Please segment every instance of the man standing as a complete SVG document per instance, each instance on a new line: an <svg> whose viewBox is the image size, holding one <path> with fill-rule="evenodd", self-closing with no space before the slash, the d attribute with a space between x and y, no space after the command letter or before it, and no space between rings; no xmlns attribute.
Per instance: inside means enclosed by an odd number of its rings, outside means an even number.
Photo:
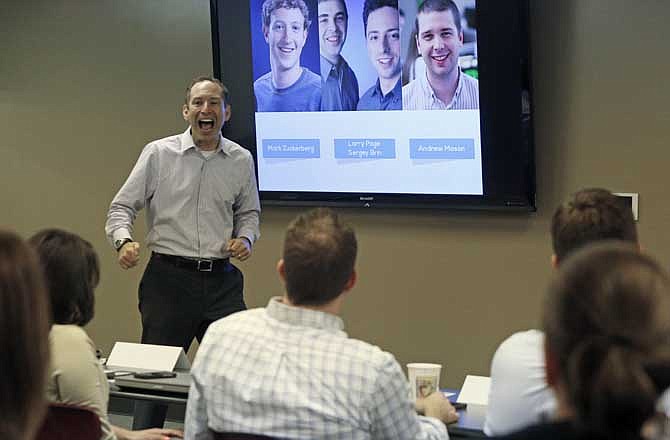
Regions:
<svg viewBox="0 0 670 440"><path fill-rule="evenodd" d="M463 34L461 24L461 14L453 0L425 0L419 7L415 24L417 32L416 39L417 48L426 66L426 74L417 76L415 80L404 86L402 90L403 108L407 110L440 110L463 109L479 109L478 81L462 72L458 64L459 53L463 44Z"/></svg>
<svg viewBox="0 0 670 440"><path fill-rule="evenodd" d="M258 112L319 111L321 103L321 82L319 76L308 69L300 65L300 57L307 38L310 23L308 8L303 0L265 0L262 7L264 37L269 47L271 71L260 77L254 83L254 91L256 99Z"/></svg>
<svg viewBox="0 0 670 440"><path fill-rule="evenodd" d="M277 271L285 286L285 295L271 299L267 307L242 312L213 323L198 352L193 367L185 424L185 439L213 439L211 431L259 434L286 439L354 438L359 439L448 439L445 423L456 421L457 414L446 398L438 391L416 402L416 408L428 417L416 415L415 403L410 401L408 382L395 358L377 347L362 341L349 338L343 330L344 324L339 316L343 302L356 283L355 262L358 247L354 231L340 220L332 210L320 208L299 216L289 226L285 236L282 260L277 263Z"/></svg>
<svg viewBox="0 0 670 440"><path fill-rule="evenodd" d="M489 436L506 434L553 417L556 407L556 400L546 381L546 368L544 354L544 332L534 329L515 333L502 342L496 351L491 364L491 382L488 407L484 430ZM571 254L591 243L606 240L619 240L637 245L637 232L631 209L622 205L616 196L604 189L583 189L557 208L552 218L551 231L553 248L552 265L555 268Z"/></svg>
<svg viewBox="0 0 670 440"><path fill-rule="evenodd" d="M361 98L358 105L358 110L402 110L401 69L402 71L400 54L401 50L398 4L397 0L366 0L364 5L363 18L368 54L370 60L378 74L378 78L376 82Z"/></svg>
<svg viewBox="0 0 670 440"><path fill-rule="evenodd" d="M139 286L139 307L142 318L142 343L178 346L188 349L194 337L200 341L210 323L224 316L245 309L242 273L228 261L230 257L244 261L251 255L252 247L259 234L259 219L260 207L252 158L247 150L222 136L221 130L227 115L223 84L215 78L198 77L188 86L182 112L190 127L184 133L150 142L143 150L133 170L111 203L105 229L118 254L119 265L126 270L136 266L139 260L140 246L131 236L133 223L139 211L146 207L147 230L146 245L152 254ZM144 420L136 414L135 429L161 425L165 416L156 411L152 420Z"/></svg>
<svg viewBox="0 0 670 440"><path fill-rule="evenodd" d="M355 110L359 97L358 83L355 75L340 53L347 37L348 19L348 12L344 0L318 0L318 13L320 53L320 65L322 84L321 111L348 111Z"/></svg>

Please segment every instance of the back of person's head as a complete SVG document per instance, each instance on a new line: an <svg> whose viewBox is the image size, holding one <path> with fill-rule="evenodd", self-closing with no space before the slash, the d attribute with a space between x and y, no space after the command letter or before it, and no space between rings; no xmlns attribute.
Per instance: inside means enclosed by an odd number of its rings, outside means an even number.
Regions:
<svg viewBox="0 0 670 440"><path fill-rule="evenodd" d="M385 7L390 7L394 9L398 10L398 0L365 0L363 8L363 18L364 30L367 31L367 26L369 15L376 10Z"/></svg>
<svg viewBox="0 0 670 440"><path fill-rule="evenodd" d="M419 5L415 22L415 28L418 32L419 28L418 23L418 14L426 14L432 12L450 11L451 13L458 32L462 32L461 15L458 7L453 0L425 0Z"/></svg>
<svg viewBox="0 0 670 440"><path fill-rule="evenodd" d="M301 215L291 222L285 234L283 253L286 289L288 297L293 304L318 306L329 303L342 293L353 274L357 251L357 242L353 229L341 221L335 212L326 208L317 208Z"/></svg>
<svg viewBox="0 0 670 440"><path fill-rule="evenodd" d="M33 250L15 234L0 230L0 439L31 439L37 429L46 409L46 376L49 359L48 350L48 339L49 323L48 300L45 290L41 271Z"/></svg>
<svg viewBox="0 0 670 440"><path fill-rule="evenodd" d="M654 414L658 395L668 384L656 384L654 372L670 368L670 280L660 266L651 258L640 253L634 246L614 240L587 246L565 260L551 285L544 311L544 328L546 336L548 379L550 370L556 371L553 383L563 394L574 413L577 426L586 431L605 438L639 438L641 425Z"/></svg>
<svg viewBox="0 0 670 440"><path fill-rule="evenodd" d="M94 316L94 291L99 281L100 274L98 257L90 243L77 235L63 230L55 229L46 229L35 234L29 241L36 251L44 272L48 293L51 300L52 322L56 324L73 324L81 326L87 324Z"/></svg>
<svg viewBox="0 0 670 440"><path fill-rule="evenodd" d="M582 189L557 208L552 218L551 231L554 254L560 263L566 256L587 244L603 240L621 240L637 244L637 230L631 209L622 204L620 200L608 190L597 188Z"/></svg>

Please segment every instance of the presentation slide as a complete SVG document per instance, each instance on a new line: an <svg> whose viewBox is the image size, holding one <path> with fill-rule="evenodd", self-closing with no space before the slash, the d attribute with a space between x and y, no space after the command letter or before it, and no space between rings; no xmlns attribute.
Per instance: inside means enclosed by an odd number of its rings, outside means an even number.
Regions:
<svg viewBox="0 0 670 440"><path fill-rule="evenodd" d="M259 187L261 191L294 191L483 195L476 32L467 18L474 15L475 0L426 0L418 7L416 0L385 1L357 0L250 0L250 4Z"/></svg>

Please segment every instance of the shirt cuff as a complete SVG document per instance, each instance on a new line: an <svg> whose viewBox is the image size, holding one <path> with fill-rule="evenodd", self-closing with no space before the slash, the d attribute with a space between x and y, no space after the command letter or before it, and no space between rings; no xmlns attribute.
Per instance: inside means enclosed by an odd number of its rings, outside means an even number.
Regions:
<svg viewBox="0 0 670 440"><path fill-rule="evenodd" d="M125 228L119 228L112 233L112 246L114 246L114 243L118 240L120 240L128 238L132 240L132 237L129 231Z"/></svg>
<svg viewBox="0 0 670 440"><path fill-rule="evenodd" d="M249 244L249 247L252 248L253 248L253 240L247 236L243 235L242 235L237 238L241 239L245 239Z"/></svg>
<svg viewBox="0 0 670 440"><path fill-rule="evenodd" d="M244 238L248 240L252 247L253 247L258 235L248 228L244 228L237 231L236 238Z"/></svg>
<svg viewBox="0 0 670 440"><path fill-rule="evenodd" d="M447 428L444 422L436 418L419 415L419 419L424 429L427 429L438 435L438 438L449 438Z"/></svg>

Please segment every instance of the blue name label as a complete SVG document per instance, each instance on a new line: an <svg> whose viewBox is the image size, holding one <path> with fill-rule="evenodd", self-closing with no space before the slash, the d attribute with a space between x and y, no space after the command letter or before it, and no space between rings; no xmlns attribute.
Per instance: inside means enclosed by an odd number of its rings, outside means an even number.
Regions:
<svg viewBox="0 0 670 440"><path fill-rule="evenodd" d="M410 159L475 159L474 143L474 139L410 139Z"/></svg>
<svg viewBox="0 0 670 440"><path fill-rule="evenodd" d="M264 158L320 158L320 139L263 139L262 145L263 155Z"/></svg>
<svg viewBox="0 0 670 440"><path fill-rule="evenodd" d="M384 139L359 138L355 139L334 139L335 155L336 159L396 159L395 143L395 139Z"/></svg>

